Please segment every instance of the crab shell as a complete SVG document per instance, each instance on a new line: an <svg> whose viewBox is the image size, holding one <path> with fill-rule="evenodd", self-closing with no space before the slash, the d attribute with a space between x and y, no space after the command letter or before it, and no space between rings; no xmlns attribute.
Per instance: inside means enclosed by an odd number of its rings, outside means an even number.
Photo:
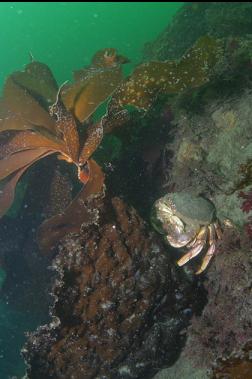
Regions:
<svg viewBox="0 0 252 379"><path fill-rule="evenodd" d="M159 233L165 234L170 245L177 248L187 245L197 234L202 226L209 226L214 220L216 218L214 205L208 200L202 197L192 195L186 192L181 192L179 193L169 193L155 202L152 210L151 219L152 224Z"/></svg>

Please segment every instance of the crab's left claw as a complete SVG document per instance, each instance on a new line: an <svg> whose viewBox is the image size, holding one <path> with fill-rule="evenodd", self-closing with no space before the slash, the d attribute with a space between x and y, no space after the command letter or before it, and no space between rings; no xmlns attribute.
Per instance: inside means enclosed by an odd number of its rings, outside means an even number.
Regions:
<svg viewBox="0 0 252 379"><path fill-rule="evenodd" d="M199 254L202 250L205 244L203 242L199 242L201 243L198 243L187 253L181 258L177 261L177 263L179 266L183 266L184 265L193 258Z"/></svg>
<svg viewBox="0 0 252 379"><path fill-rule="evenodd" d="M183 266L185 264L200 253L204 247L206 243L207 233L207 229L206 227L202 227L200 231L196 237L195 241L193 244L191 249L183 256L177 262L177 263L179 266Z"/></svg>

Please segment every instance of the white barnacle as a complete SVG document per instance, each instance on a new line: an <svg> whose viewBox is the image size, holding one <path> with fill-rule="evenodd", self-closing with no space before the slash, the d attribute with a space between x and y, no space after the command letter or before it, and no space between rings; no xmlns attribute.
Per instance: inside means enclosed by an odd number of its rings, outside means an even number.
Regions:
<svg viewBox="0 0 252 379"><path fill-rule="evenodd" d="M129 375L127 376L131 377L131 371L129 366L125 365L118 368L120 369L118 370L120 375Z"/></svg>
<svg viewBox="0 0 252 379"><path fill-rule="evenodd" d="M113 302L109 301L108 301L106 302L105 302L101 304L101 308L105 310L109 310L113 305Z"/></svg>

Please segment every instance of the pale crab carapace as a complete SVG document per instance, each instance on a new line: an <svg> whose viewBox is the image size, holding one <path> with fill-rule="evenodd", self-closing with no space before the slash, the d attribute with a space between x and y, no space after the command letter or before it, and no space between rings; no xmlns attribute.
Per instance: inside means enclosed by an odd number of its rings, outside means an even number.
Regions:
<svg viewBox="0 0 252 379"><path fill-rule="evenodd" d="M172 247L179 248L185 247L189 250L177 262L179 266L182 266L198 255L206 248L206 253L196 274L200 274L205 270L214 254L216 249L216 241L221 238L222 233L213 203L206 199L200 196L196 196L188 192L169 193L157 200L153 205L151 217L152 224L158 232L164 234L165 239Z"/></svg>

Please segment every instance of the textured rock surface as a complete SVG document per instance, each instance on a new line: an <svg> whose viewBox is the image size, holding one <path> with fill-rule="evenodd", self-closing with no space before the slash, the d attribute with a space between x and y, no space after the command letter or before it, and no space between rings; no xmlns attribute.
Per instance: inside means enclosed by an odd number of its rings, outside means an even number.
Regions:
<svg viewBox="0 0 252 379"><path fill-rule="evenodd" d="M223 103L220 98L211 100L206 103L201 111L196 114L189 111L182 111L176 122L178 130L177 145L174 146L174 161L171 179L176 185L176 190L183 190L186 186L194 192L203 193L212 199L217 209L218 217L222 219L228 218L239 227L243 227L247 217L240 208L241 202L239 195L241 189L246 192L249 187L249 180L244 173L243 167L250 164L252 155L252 96L250 92L244 89L243 93L238 97L233 97L229 99L223 99ZM185 178L189 175L191 179L185 181Z"/></svg>
<svg viewBox="0 0 252 379"><path fill-rule="evenodd" d="M202 97L198 110L178 107L177 117L174 121L177 131L174 141L168 148L173 151L172 167L169 172L170 176L166 185L178 192L186 189L193 194L202 194L208 198L215 204L218 216L222 223L224 230L224 234L217 251L217 255L207 272L205 286L208 293L208 303L204 309L201 317L195 317L189 330L187 343L183 353L186 358L184 366L187 366L188 359L195 368L194 377L198 377L198 369L209 369L214 366L215 373L206 374L210 377L223 378L229 377L222 372L236 372L236 367L244 367L246 371L248 366L246 356L242 353L244 346L252 340L251 329L251 320L252 309L250 288L251 282L251 237L250 230L247 226L251 225L250 213L243 212L246 209L250 210L250 204L243 205L247 198L241 196L241 191L246 194L250 203L251 178L250 170L252 151L252 117L251 108L252 96L249 88L245 86L231 96L227 92L221 95ZM220 356L223 360L227 359L227 365L221 361L216 361ZM234 354L239 358L238 362L231 359ZM178 368L175 364L170 370ZM175 370L173 374L168 375L177 375Z"/></svg>
<svg viewBox="0 0 252 379"><path fill-rule="evenodd" d="M233 62L227 61L234 69L221 75L201 89L170 100L173 116L170 138L164 149L164 153L169 152L170 159L167 168L163 167L164 173L160 193L185 190L194 194L201 194L214 203L224 231L223 237L218 245L216 256L204 276L204 286L207 291L207 303L201 315L194 316L188 332L185 347L177 362L172 367L160 371L155 378L221 378L250 378L251 366L251 280L251 263L252 251L251 244L252 230L251 226L252 146L252 106L251 86L252 74L249 61L242 69L236 70L235 58ZM247 34L251 34L251 3L222 3L189 3L184 5L175 17L173 22L156 41L146 46L145 59L177 59L201 36L206 34L220 38L228 38L230 42L230 49L237 49L236 40L244 48L250 38Z"/></svg>
<svg viewBox="0 0 252 379"><path fill-rule="evenodd" d="M159 378L205 378L211 375L207 371L216 361L215 375L226 370L224 360L228 359L233 368L232 354L238 354L240 360L236 365L248 364L250 347L244 353L244 346L250 338L251 314L250 286L251 280L251 240L245 236L248 215L242 209L244 201L239 192L250 193L252 181L252 106L251 85L252 75L250 59L251 39L246 34L251 32L251 3L189 3L183 7L165 33L153 44L147 47L145 57L149 59L178 59L200 37L208 34L223 39L227 49L209 83L199 90L164 99L149 113L162 112L162 117L149 116L144 121L137 118L117 136L122 141L115 169L112 164L107 171L109 195L116 196L120 195L147 217L151 202L166 192L187 190L193 194L201 194L213 201L224 229L223 239L218 247L218 255L206 274L205 288L208 292L208 302L201 316L194 316L183 353L175 364L185 338L185 328L191 315L195 298L201 299L197 285L192 284L187 268L175 270L174 264L167 255L169 250L141 219L136 211L118 197L105 201L96 224L70 235L61 243L58 255L53 264L58 276L54 287L55 303L51 311L53 321L30 336L24 353L29 364L28 375L30 379L60 378L73 379L135 379L151 377L163 365L171 367L159 373ZM246 65L240 66L244 56ZM154 125L148 125L151 119Z"/></svg>
<svg viewBox="0 0 252 379"><path fill-rule="evenodd" d="M172 22L160 35L155 41L146 44L144 52L144 60L156 59L159 60L178 59L188 48L192 46L199 37L207 34L218 38L227 37L240 37L251 33L252 6L250 2L208 2L204 3L196 2L188 2L182 7L175 16Z"/></svg>
<svg viewBox="0 0 252 379"><path fill-rule="evenodd" d="M83 228L80 235L66 238L61 246L59 254L53 264L59 275L55 283L54 293L56 300L52 310L53 322L39 329L35 334L31 335L25 349L25 355L29 364L28 377L32 379L53 378L77 379L106 378L129 378L150 377L160 365L171 362L175 359L183 339L180 332L186 325L191 314L192 299L190 295L192 284L186 278L182 279L172 267L165 248L159 238L148 231L147 226L133 208L128 208L120 198L112 198L112 205L100 210L100 220L97 226Z"/></svg>
<svg viewBox="0 0 252 379"><path fill-rule="evenodd" d="M200 367L208 366L209 362L213 362L219 357L228 357L234 352L241 354L242 349L248 341L252 340L251 318L252 310L251 287L252 275L252 257L250 252L230 248L216 256L209 270L205 284L208 294L208 302L203 311L201 317L194 317L189 332L189 340L185 350L187 355L191 357L197 364Z"/></svg>
<svg viewBox="0 0 252 379"><path fill-rule="evenodd" d="M153 379L208 379L209 375L208 370L200 368L195 368L192 364L191 360L186 357L182 354L172 367L165 369L161 370L160 372L153 377Z"/></svg>

